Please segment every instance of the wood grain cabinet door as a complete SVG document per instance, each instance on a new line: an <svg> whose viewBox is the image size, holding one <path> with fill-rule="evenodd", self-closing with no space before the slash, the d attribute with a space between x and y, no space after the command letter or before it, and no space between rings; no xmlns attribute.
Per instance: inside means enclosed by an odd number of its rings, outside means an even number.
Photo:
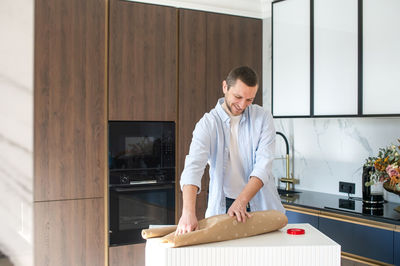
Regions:
<svg viewBox="0 0 400 266"><path fill-rule="evenodd" d="M207 13L199 11L180 9L179 12L179 107L180 105L178 118L179 122L178 133L179 137L178 142L178 155L177 172L179 177L184 168L185 157L188 153L190 144L192 139L192 133L197 122L207 111L206 101L207 97L206 78L206 19ZM208 179L206 173L203 178L202 187L202 197L198 197L197 203L199 212L197 214L199 219L204 218L206 199L205 194L207 190L206 184ZM177 218L180 217L182 209L182 194L179 186L177 186L177 198L176 202Z"/></svg>
<svg viewBox="0 0 400 266"><path fill-rule="evenodd" d="M105 259L105 249L106 241L104 231L104 201L101 197L100 198L85 199L54 201L40 202L34 202L34 221L35 227L34 234L35 236L34 241L35 265L40 266L99 266L104 265Z"/></svg>
<svg viewBox="0 0 400 266"><path fill-rule="evenodd" d="M106 74L105 53L106 38L105 34L106 22L105 12L106 0L55 0L36 0L35 5L35 24L34 123L34 201L61 200L81 198L104 197L105 163L106 143L105 139L106 127L106 89L104 78Z"/></svg>
<svg viewBox="0 0 400 266"><path fill-rule="evenodd" d="M262 88L261 84L262 66L262 23L261 19L256 19L220 14L199 11L179 9L179 110L178 121L179 126L178 153L178 164L177 169L178 177L177 184L184 167L185 158L188 153L195 125L204 114L214 108L218 99L223 97L222 82L232 68L242 65L250 66L256 71L260 79L260 84L255 103L262 105ZM203 219L207 205L209 176L206 168L202 181L202 191L197 199L197 218ZM182 205L181 191L178 185L176 205L178 218L180 217Z"/></svg>
<svg viewBox="0 0 400 266"><path fill-rule="evenodd" d="M262 105L262 20L258 19L221 14L207 13L207 74L206 84L207 90L207 106L209 110L214 107L218 98L223 97L222 88L222 82L227 76L230 70L238 66L245 65L254 69L258 75L259 79L259 88L254 103Z"/></svg>
<svg viewBox="0 0 400 266"><path fill-rule="evenodd" d="M177 111L177 8L167 7L126 1L110 0L110 33L109 56L109 120L140 120L163 121L176 121Z"/></svg>

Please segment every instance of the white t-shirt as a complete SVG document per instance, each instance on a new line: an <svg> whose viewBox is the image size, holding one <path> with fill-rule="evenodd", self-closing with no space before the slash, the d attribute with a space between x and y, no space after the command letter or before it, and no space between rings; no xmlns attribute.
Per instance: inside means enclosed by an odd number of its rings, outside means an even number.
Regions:
<svg viewBox="0 0 400 266"><path fill-rule="evenodd" d="M239 123L243 115L234 116L227 112L230 116L230 134L229 157L228 162L226 170L226 174L224 177L224 184L223 186L225 197L236 199L244 188L247 183L245 179L245 172L243 167L243 163L239 153L238 142L238 133Z"/></svg>

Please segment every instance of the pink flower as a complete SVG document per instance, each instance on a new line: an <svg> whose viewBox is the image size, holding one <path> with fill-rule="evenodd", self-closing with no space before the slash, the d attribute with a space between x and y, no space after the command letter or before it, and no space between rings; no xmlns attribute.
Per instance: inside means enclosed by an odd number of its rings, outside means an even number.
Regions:
<svg viewBox="0 0 400 266"><path fill-rule="evenodd" d="M387 166L386 171L389 176L389 177L393 178L391 177L396 177L400 176L400 169L397 167L394 168L392 165L388 165L388 168Z"/></svg>

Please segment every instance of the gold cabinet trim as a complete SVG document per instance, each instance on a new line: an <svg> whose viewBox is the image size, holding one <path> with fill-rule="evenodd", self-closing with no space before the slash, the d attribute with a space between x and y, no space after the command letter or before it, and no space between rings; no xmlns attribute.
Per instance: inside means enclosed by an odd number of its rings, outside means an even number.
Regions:
<svg viewBox="0 0 400 266"><path fill-rule="evenodd" d="M377 265L388 266L393 264L388 264L383 262L368 258L345 252L342 251L341 253L341 257L346 259L349 260L361 263L368 265Z"/></svg>
<svg viewBox="0 0 400 266"><path fill-rule="evenodd" d="M400 225L396 225L394 231L399 232L400 232Z"/></svg>
<svg viewBox="0 0 400 266"><path fill-rule="evenodd" d="M340 221L352 223L370 227L392 231L395 230L395 225L371 220L367 220L362 218L353 217L340 214L325 212L326 211L321 211L320 216L321 217Z"/></svg>
<svg viewBox="0 0 400 266"><path fill-rule="evenodd" d="M336 220L346 222L357 224L370 227L392 231L400 232L400 225L397 225L370 220L339 214L311 209L291 205L283 204L286 210L292 211L305 214Z"/></svg>
<svg viewBox="0 0 400 266"><path fill-rule="evenodd" d="M315 216L319 216L320 211L296 206L283 204L284 208L287 210L296 212L306 214Z"/></svg>
<svg viewBox="0 0 400 266"><path fill-rule="evenodd" d="M108 132L107 128L108 122L108 77L109 73L108 64L109 32L109 10L110 2L109 0L105 0L105 46L104 54L105 52L104 63L105 68L104 83L104 100L105 98L104 105L105 105L104 112L105 122L104 120L105 125L104 130L105 130L104 139L104 143L106 148L108 149ZM108 174L109 170L108 167L108 163L104 163L105 172L104 181L104 232L105 236L104 247L104 266L109 266L109 250L108 246L109 240L109 232L108 227L109 223L108 216L108 202L109 198L108 183L109 185ZM108 162L108 153L104 151L103 157L104 155L104 162Z"/></svg>

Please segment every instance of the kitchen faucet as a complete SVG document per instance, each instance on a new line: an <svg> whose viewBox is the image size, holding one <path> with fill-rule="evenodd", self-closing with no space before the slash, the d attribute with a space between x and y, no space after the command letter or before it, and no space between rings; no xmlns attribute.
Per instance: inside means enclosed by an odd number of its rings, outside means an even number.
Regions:
<svg viewBox="0 0 400 266"><path fill-rule="evenodd" d="M294 184L299 182L297 180L290 176L289 169L290 164L289 161L289 144L287 139L283 133L277 131L276 134L281 136L284 139L286 147L286 177L282 178L279 178L279 181L282 182L286 183L285 191L286 189L286 191L293 190L294 190ZM292 184L292 186L289 185Z"/></svg>

